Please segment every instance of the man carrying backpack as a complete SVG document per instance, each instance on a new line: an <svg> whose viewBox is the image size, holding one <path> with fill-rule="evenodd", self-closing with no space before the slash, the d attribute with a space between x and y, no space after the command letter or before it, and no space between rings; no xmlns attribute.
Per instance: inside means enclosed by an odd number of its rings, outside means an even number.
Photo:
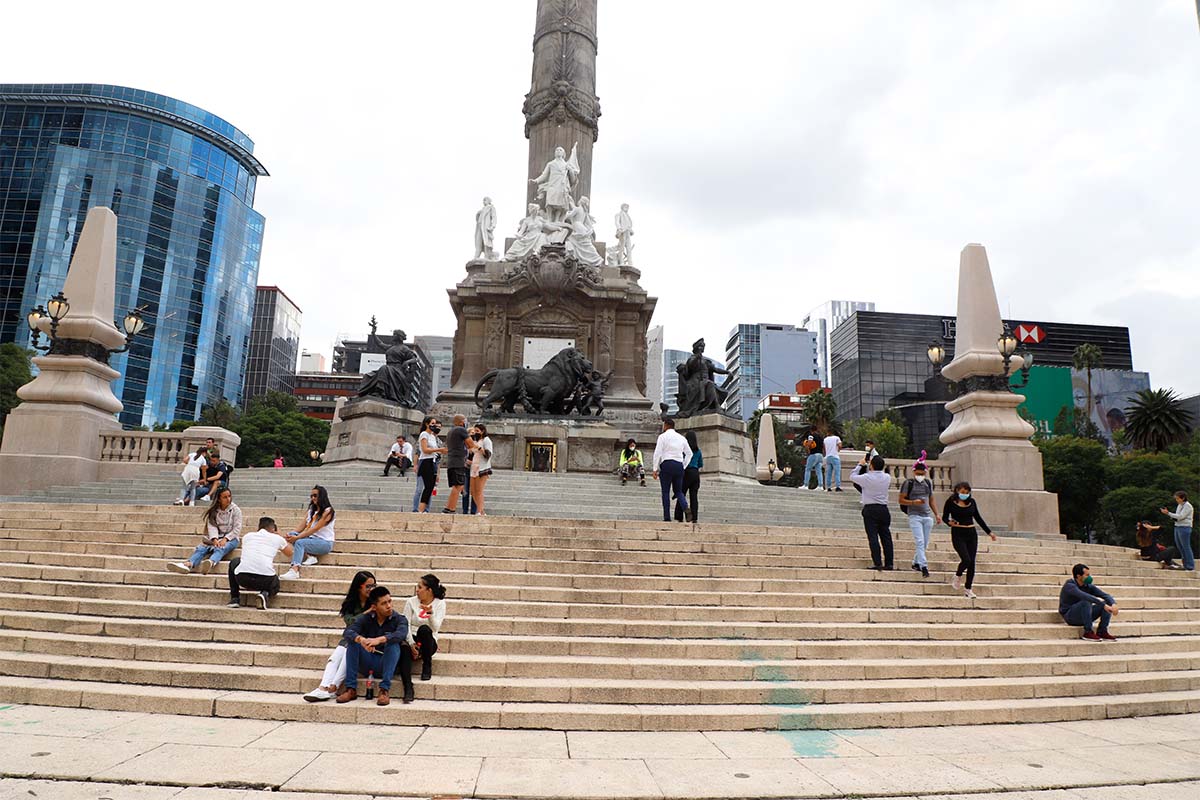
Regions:
<svg viewBox="0 0 1200 800"><path fill-rule="evenodd" d="M931 539L933 526L941 522L937 512L931 483L926 474L926 465L923 459L917 461L913 466L913 476L902 484L899 494L899 503L902 511L906 512L914 541L914 555L911 567L914 571L919 570L925 578L929 577L926 551Z"/></svg>

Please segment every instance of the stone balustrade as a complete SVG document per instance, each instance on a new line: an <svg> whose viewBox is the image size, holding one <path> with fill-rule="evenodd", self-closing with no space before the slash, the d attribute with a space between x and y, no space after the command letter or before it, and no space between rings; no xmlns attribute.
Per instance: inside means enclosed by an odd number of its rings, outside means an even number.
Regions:
<svg viewBox="0 0 1200 800"><path fill-rule="evenodd" d="M948 492L953 488L954 482L953 472L954 466L952 462L935 460L926 461L927 475L933 486L934 492ZM895 459L885 458L886 465L885 470L893 477L893 486L898 489L912 474L913 459Z"/></svg>
<svg viewBox="0 0 1200 800"><path fill-rule="evenodd" d="M194 426L181 432L138 431L113 430L103 431L99 434L100 462L135 464L182 465L186 454L193 453L209 439L213 439L222 459L230 463L235 460L240 438L237 434L219 427Z"/></svg>

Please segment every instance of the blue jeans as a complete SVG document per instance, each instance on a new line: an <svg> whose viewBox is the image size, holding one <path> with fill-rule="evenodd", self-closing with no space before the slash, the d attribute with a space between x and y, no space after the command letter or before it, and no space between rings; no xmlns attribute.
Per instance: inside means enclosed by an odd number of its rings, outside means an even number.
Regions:
<svg viewBox="0 0 1200 800"><path fill-rule="evenodd" d="M915 546L913 562L919 566L927 568L927 560L926 551L931 539L932 530L935 521L932 515L909 514L908 519Z"/></svg>
<svg viewBox="0 0 1200 800"><path fill-rule="evenodd" d="M671 494L673 490L683 512L687 513L688 507L683 488L684 466L681 462L672 460L663 460L659 466L660 483L662 495L663 521L671 522Z"/></svg>
<svg viewBox="0 0 1200 800"><path fill-rule="evenodd" d="M412 503L412 512L418 512L421 496L423 492L424 484L423 478L419 475L416 475L415 488Z"/></svg>
<svg viewBox="0 0 1200 800"><path fill-rule="evenodd" d="M391 642L384 647L383 652L369 653L361 645L348 641L346 652L346 670L345 685L347 689L356 689L359 675L366 676L368 672L373 672L381 690L390 691L391 682L401 658L402 650L407 651L407 644L400 642Z"/></svg>
<svg viewBox="0 0 1200 800"><path fill-rule="evenodd" d="M841 463L840 456L833 455L829 455L824 457L825 478L824 485L826 489L841 488Z"/></svg>
<svg viewBox="0 0 1200 800"><path fill-rule="evenodd" d="M1192 545L1192 527L1175 525L1174 530L1174 539L1176 547L1180 556L1184 570L1195 570L1195 564Z"/></svg>
<svg viewBox="0 0 1200 800"><path fill-rule="evenodd" d="M803 488L809 488L811 476L816 472L818 488L824 488L825 483L822 465L823 461L823 456L818 453L812 453L806 459L803 483Z"/></svg>
<svg viewBox="0 0 1200 800"><path fill-rule="evenodd" d="M298 540L293 545L292 566L299 566L307 555L319 556L331 553L335 542L313 536L309 536Z"/></svg>
<svg viewBox="0 0 1200 800"><path fill-rule="evenodd" d="M1102 634L1107 632L1109 622L1111 618L1111 613L1105 609L1103 604L1082 600L1069 607L1063 618L1068 625L1083 627L1085 631L1091 632L1093 622L1097 619L1101 620L1097 633Z"/></svg>
<svg viewBox="0 0 1200 800"><path fill-rule="evenodd" d="M234 539L226 544L223 548L219 548L213 545L201 544L196 547L192 555L188 559L193 569L197 568L202 560L207 557L212 561L213 565L217 564L237 548L240 544L240 540Z"/></svg>
<svg viewBox="0 0 1200 800"><path fill-rule="evenodd" d="M178 500L188 503L194 502L197 486L197 481L182 481L182 487Z"/></svg>

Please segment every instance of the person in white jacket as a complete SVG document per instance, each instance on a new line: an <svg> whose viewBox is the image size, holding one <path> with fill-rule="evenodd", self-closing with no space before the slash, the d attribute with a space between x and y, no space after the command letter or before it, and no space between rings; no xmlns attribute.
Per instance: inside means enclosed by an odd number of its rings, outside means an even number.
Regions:
<svg viewBox="0 0 1200 800"><path fill-rule="evenodd" d="M446 590L436 575L426 574L419 579L415 594L406 600L403 612L408 621L407 646L411 648L412 660L422 659L421 681L429 681L432 676L432 659L438 648L436 637L440 630L446 616ZM400 663L401 677L406 689L411 686L411 660L405 659Z"/></svg>
<svg viewBox="0 0 1200 800"><path fill-rule="evenodd" d="M181 474L182 487L179 497L174 501L174 505L181 505L190 506L194 504L197 484L201 476L201 470L207 463L208 447L200 446L195 453L185 460Z"/></svg>

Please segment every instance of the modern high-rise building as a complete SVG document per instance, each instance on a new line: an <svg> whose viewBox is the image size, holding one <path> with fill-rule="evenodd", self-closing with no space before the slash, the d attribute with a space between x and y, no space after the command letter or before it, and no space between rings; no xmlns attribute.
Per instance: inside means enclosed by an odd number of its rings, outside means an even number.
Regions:
<svg viewBox="0 0 1200 800"><path fill-rule="evenodd" d="M0 341L26 342L25 313L61 290L88 208L109 206L118 217L116 315L139 307L148 327L109 362L121 375L112 388L124 407L119 420L128 427L198 417L202 407L224 399L236 405L241 401L265 219L252 208L257 178L269 174L253 153L253 141L228 122L202 109L168 97L131 88L92 84L0 84Z"/></svg>
<svg viewBox="0 0 1200 800"><path fill-rule="evenodd" d="M875 311L875 304L871 302L840 300L830 300L809 311L801 322L802 327L817 334L818 338L818 359L821 372L819 376L823 386L831 386L830 336L835 329L857 311Z"/></svg>
<svg viewBox="0 0 1200 800"><path fill-rule="evenodd" d="M291 393L296 373L302 315L301 311L282 290L274 286L257 286L256 297L243 393L243 403L270 391Z"/></svg>
<svg viewBox="0 0 1200 800"><path fill-rule="evenodd" d="M453 337L447 336L433 336L421 335L415 337L414 341L430 360L432 366L430 396L435 400L441 391L450 387L453 362Z"/></svg>
<svg viewBox="0 0 1200 800"><path fill-rule="evenodd" d="M731 373L724 405L726 412L747 420L753 415L762 397L771 393L791 393L796 383L802 380L820 380L818 338L815 332L789 325L761 324L740 324L732 330L726 344L726 364Z"/></svg>
<svg viewBox="0 0 1200 800"><path fill-rule="evenodd" d="M664 390L665 382L664 349L664 330L662 325L649 328L646 335L646 350L647 354L645 379L646 385L645 395L657 409L657 404L661 402L670 402L666 397ZM674 391L670 396L673 400Z"/></svg>
<svg viewBox="0 0 1200 800"><path fill-rule="evenodd" d="M300 359L299 372L304 373L326 373L328 370L325 356L321 353L310 352L306 350L301 352Z"/></svg>

